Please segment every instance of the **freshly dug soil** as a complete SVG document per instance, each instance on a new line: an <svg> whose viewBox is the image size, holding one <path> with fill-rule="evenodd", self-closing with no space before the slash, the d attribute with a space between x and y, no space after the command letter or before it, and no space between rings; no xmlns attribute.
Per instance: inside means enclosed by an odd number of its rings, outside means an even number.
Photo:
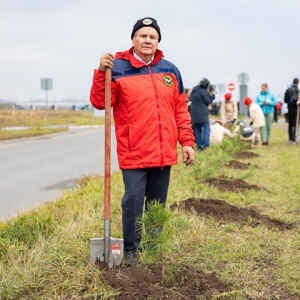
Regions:
<svg viewBox="0 0 300 300"><path fill-rule="evenodd" d="M234 157L238 159L246 159L256 157L260 156L259 155L255 153L248 151L245 151L237 153Z"/></svg>
<svg viewBox="0 0 300 300"><path fill-rule="evenodd" d="M240 162L237 160L232 160L230 161L226 163L225 162L225 166L230 167L236 169L247 170L251 165L251 163L246 163L248 164Z"/></svg>
<svg viewBox="0 0 300 300"><path fill-rule="evenodd" d="M182 266L180 269L173 273L173 279L171 284L164 284L162 278L162 270L161 266L146 267L142 266L134 265L128 268L124 267L121 267L114 270L105 269L102 274L102 279L104 283L110 286L120 294L111 299L124 299L125 300L138 299L142 300L147 299L172 299L176 300L189 299L189 300L198 299L201 295L201 299L212 299L213 295L219 294L230 291L229 287L221 282L214 273L209 274L205 274L200 270L196 270L190 267Z"/></svg>
<svg viewBox="0 0 300 300"><path fill-rule="evenodd" d="M221 178L215 178L209 179L205 181L208 185L211 185L217 188L222 192L230 192L228 191L237 192L241 192L241 191L253 189L254 190L261 190L262 188L256 185L251 185L247 183L241 179L229 178L223 177L219 177Z"/></svg>
<svg viewBox="0 0 300 300"><path fill-rule="evenodd" d="M280 230L288 230L293 228L293 225L285 223L279 220L270 218L268 216L262 215L258 212L252 209L241 208L231 205L226 202L222 200L207 199L203 199L189 198L171 206L171 210L177 208L182 209L186 211L195 211L198 215L203 216L210 216L223 223L230 221L231 222L236 222L242 224L249 224L252 226L257 226L261 224L265 225L269 228L276 228Z"/></svg>

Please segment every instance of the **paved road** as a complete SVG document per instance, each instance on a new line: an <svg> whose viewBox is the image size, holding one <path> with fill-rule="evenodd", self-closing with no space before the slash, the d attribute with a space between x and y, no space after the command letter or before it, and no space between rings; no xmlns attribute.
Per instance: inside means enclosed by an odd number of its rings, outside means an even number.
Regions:
<svg viewBox="0 0 300 300"><path fill-rule="evenodd" d="M37 206L45 201L57 199L61 194L63 189L67 189L76 186L77 180L84 175L97 174L104 175L104 127L81 129L73 129L66 133L9 141L0 142L0 220L5 220L24 210ZM112 128L112 171L118 169L116 157L114 130Z"/></svg>

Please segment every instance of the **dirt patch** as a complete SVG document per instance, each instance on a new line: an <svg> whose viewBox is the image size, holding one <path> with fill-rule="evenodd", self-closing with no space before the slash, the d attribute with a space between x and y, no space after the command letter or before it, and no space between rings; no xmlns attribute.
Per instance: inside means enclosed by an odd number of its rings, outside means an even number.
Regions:
<svg viewBox="0 0 300 300"><path fill-rule="evenodd" d="M253 189L258 191L264 189L256 185L251 185L247 183L241 179L229 178L223 177L219 177L221 178L212 178L204 181L208 184L217 188L222 192L229 192L227 191L238 192Z"/></svg>
<svg viewBox="0 0 300 300"><path fill-rule="evenodd" d="M251 165L251 163L243 163L236 160L232 160L230 161L226 163L225 162L225 166L230 167L236 169L247 170ZM255 165L254 167L256 167Z"/></svg>
<svg viewBox="0 0 300 300"><path fill-rule="evenodd" d="M176 300L189 299L212 299L212 297L230 291L230 288L219 280L214 273L209 274L205 274L200 270L196 270L191 267L182 266L173 273L165 274L165 278L174 278L168 283L163 282L161 266L150 267L138 266L122 267L112 270L108 269L104 269L102 273L102 279L105 284L111 286L114 290L118 292L118 296L115 296L110 299L119 299L123 300L130 299L171 299Z"/></svg>
<svg viewBox="0 0 300 300"><path fill-rule="evenodd" d="M240 152L236 154L235 155L234 157L238 159L246 159L256 157L260 156L259 155L255 153L248 151L242 151L244 152Z"/></svg>
<svg viewBox="0 0 300 300"><path fill-rule="evenodd" d="M293 228L292 224L285 223L281 221L276 219L272 219L267 216L263 215L252 209L239 208L235 206L229 204L223 200L205 199L188 198L188 199L181 201L177 204L173 204L170 208L172 209L177 208L187 211L195 211L198 215L203 216L210 216L223 223L227 221L240 223L241 224L248 224L254 227L262 224L269 228L276 228L280 230L289 230Z"/></svg>
<svg viewBox="0 0 300 300"><path fill-rule="evenodd" d="M189 299L200 299L207 300L217 296L231 291L230 287L219 280L215 273L206 274L202 271L189 266L181 266L174 270L174 266L170 261L166 266L164 281L163 279L161 266L154 266L134 265L128 268L123 265L113 270L109 269L103 262L97 266L102 270L101 277L104 284L110 286L117 294L109 299L129 300L134 299L172 299L176 300ZM200 216L209 216L213 217L221 223L226 224L226 222L236 222L242 224L247 224L254 227L262 224L270 228L276 228L280 230L288 230L293 228L293 225L285 223L279 220L272 219L259 213L252 209L239 208L229 204L222 200L188 198L171 206L171 210L180 209L189 212L195 212ZM278 288L274 286L272 293L276 290L276 295L282 296L282 299L297 299Z"/></svg>

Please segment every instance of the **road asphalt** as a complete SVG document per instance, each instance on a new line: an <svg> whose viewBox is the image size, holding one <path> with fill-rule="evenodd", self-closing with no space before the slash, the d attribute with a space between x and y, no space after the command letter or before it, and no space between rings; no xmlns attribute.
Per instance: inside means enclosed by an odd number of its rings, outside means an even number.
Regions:
<svg viewBox="0 0 300 300"><path fill-rule="evenodd" d="M66 189L76 188L79 179L85 175L104 175L104 126L92 127L71 127L68 132L35 137L18 139L0 142L0 220L4 221L15 216L20 212L37 206L47 201L55 201ZM112 143L111 172L118 169L114 131L112 128Z"/></svg>

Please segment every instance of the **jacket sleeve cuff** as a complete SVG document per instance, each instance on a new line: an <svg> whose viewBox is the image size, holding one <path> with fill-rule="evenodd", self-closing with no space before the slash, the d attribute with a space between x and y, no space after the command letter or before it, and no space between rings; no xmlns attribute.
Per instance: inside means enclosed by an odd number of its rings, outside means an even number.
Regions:
<svg viewBox="0 0 300 300"><path fill-rule="evenodd" d="M181 147L186 146L190 146L188 147L194 148L194 143L186 143L188 142L181 144Z"/></svg>

